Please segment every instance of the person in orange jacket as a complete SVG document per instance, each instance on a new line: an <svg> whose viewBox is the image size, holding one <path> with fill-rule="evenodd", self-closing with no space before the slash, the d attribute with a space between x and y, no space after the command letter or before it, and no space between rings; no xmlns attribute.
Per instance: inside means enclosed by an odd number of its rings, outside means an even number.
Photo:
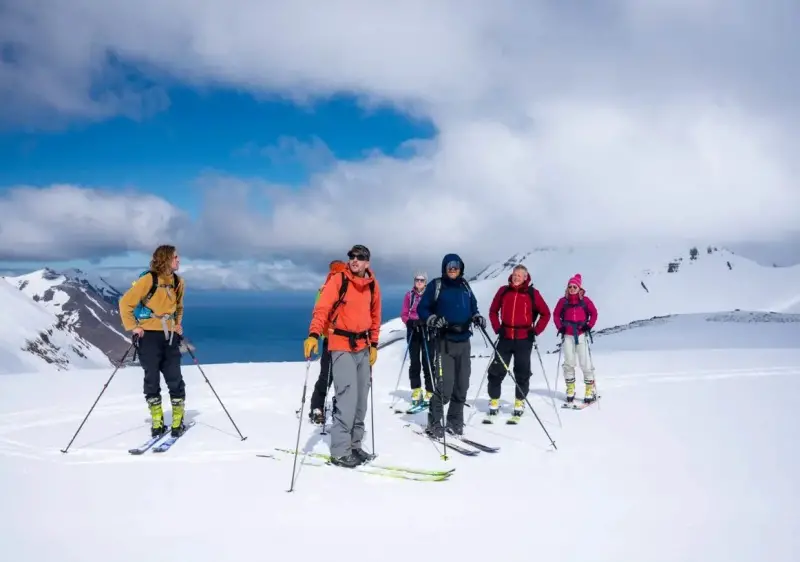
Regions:
<svg viewBox="0 0 800 562"><path fill-rule="evenodd" d="M322 425L325 421L325 415L324 408L326 395L332 383L332 379L330 371L331 364L330 357L330 352L328 348L328 340L326 336L331 327L329 325L324 328L320 337L322 340L322 350L320 358L320 372L311 397L309 416L311 422ZM329 272L325 281L318 291L315 300L315 306L319 301L320 297L325 286L337 273L341 273L347 269L347 264L340 260L334 260L329 265Z"/></svg>
<svg viewBox="0 0 800 562"><path fill-rule="evenodd" d="M330 449L332 463L344 467L353 468L373 458L362 447L367 409L368 394L371 386L371 370L377 358L377 350L381 321L381 299L379 283L369 267L371 255L369 249L362 245L354 245L348 254L348 266L346 270L333 276L325 285L315 306L309 330L309 336L304 342L304 354L307 360L314 353L318 353L320 336L327 335L335 397Z"/></svg>

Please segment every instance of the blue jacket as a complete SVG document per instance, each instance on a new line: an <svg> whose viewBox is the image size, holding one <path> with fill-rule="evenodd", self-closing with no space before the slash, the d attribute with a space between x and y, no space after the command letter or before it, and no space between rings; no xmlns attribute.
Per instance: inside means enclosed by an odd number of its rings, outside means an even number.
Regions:
<svg viewBox="0 0 800 562"><path fill-rule="evenodd" d="M472 331L468 327L472 317L478 313L478 306L476 298L468 288L464 277L464 261L456 254L447 254L442 261L441 287L438 301L434 303L436 279L429 282L418 305L417 310L420 320L425 321L432 315L442 317L452 326L461 326L463 331L455 332L445 329L445 338L452 341L465 341L471 337ZM461 265L461 272L454 281L447 276L446 265L452 261L458 261Z"/></svg>

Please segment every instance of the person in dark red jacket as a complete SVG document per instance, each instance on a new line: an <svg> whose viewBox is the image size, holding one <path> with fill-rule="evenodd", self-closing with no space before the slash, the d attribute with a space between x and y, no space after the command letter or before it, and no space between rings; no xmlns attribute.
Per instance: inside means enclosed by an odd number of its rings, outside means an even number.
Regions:
<svg viewBox="0 0 800 562"><path fill-rule="evenodd" d="M588 343L585 335L593 329L597 319L597 310L594 304L585 294L580 273L569 279L564 297L560 298L554 310L554 323L558 331L562 336L562 350L564 354L563 371L566 384L566 390L567 402L573 402L575 395L575 367L578 362L583 373L585 386L584 403L590 403L596 399L594 380L594 369L588 353Z"/></svg>
<svg viewBox="0 0 800 562"><path fill-rule="evenodd" d="M550 309L538 291L530 285L531 277L525 265L517 265L509 277L509 283L498 290L490 306L489 317L493 330L498 336L497 349L499 357L495 357L488 371L488 390L490 398L489 415L497 415L499 411L499 401L501 394L501 386L506 374L506 366L510 366L512 355L514 360L514 377L517 382L515 393L514 417L521 416L524 410L524 400L528 393L531 374L530 362L534 338L543 332L551 317Z"/></svg>

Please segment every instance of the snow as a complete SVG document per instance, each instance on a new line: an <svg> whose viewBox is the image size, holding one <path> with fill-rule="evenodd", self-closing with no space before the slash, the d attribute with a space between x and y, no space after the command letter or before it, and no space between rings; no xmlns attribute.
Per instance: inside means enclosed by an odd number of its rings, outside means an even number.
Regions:
<svg viewBox="0 0 800 562"><path fill-rule="evenodd" d="M97 348L70 331L66 331L57 327L58 319L52 310L27 296L28 291L47 290L46 281L40 276L41 283L37 285L31 280L30 289L26 288L21 291L13 284L0 282L0 308L3 312L5 321L0 323L0 375L24 372L51 372L58 369L57 363L49 362L42 357L48 357L53 361L69 364L77 368L95 368L111 364L107 357ZM30 342L35 342L41 353L36 353L25 351ZM46 334L47 341L43 340L42 333Z"/></svg>
<svg viewBox="0 0 800 562"><path fill-rule="evenodd" d="M132 457L125 451L146 438L148 414L141 391L141 370L132 366L118 371L67 454L61 453L111 374L111 369L0 377L0 520L4 558L66 562L133 561L354 558L398 561L420 556L433 560L513 559L620 562L702 560L789 562L800 558L799 456L794 446L800 415L794 404L793 384L800 375L800 324L796 316L747 313L680 316L596 338L593 352L601 401L583 411L559 410L560 428L536 360L529 399L559 448L555 452L530 411L518 426L480 424L481 413L473 413L467 433L475 439L503 447L500 453L469 458L453 453L443 462L431 443L404 427L407 422L424 423L425 415L397 415L388 407L400 372L402 399L408 399L407 371L399 372L404 350L398 343L381 349L374 371L374 438L380 462L430 468L456 467L448 482L405 482L331 467L299 464L294 493L288 494L293 457L279 454L280 461L255 457L295 446L306 365L299 363L211 365L202 367L247 440L242 442L196 366L185 368L188 416L198 424L166 454ZM300 447L327 452L327 439L303 419ZM475 358L468 403L472 403L487 364L486 358ZM558 354L542 355L552 387ZM512 383L507 378L502 392L505 409L513 398ZM320 368L313 362L308 381L308 394ZM486 407L485 384L476 408ZM366 446L373 442L368 416Z"/></svg>

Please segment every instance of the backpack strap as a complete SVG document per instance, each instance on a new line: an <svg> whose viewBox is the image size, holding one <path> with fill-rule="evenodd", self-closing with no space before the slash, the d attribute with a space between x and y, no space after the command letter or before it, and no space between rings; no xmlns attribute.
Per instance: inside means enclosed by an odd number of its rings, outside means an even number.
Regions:
<svg viewBox="0 0 800 562"><path fill-rule="evenodd" d="M329 320L332 324L334 320L334 315L339 306L345 302L345 298L349 285L349 280L344 272L340 272L342 279L339 291L339 295L337 300L331 308L329 315ZM362 339L369 340L369 330L357 333L344 330L337 328L333 328L333 334L348 337L351 348L355 349L357 340ZM374 304L374 282L369 284L370 294L370 310Z"/></svg>

